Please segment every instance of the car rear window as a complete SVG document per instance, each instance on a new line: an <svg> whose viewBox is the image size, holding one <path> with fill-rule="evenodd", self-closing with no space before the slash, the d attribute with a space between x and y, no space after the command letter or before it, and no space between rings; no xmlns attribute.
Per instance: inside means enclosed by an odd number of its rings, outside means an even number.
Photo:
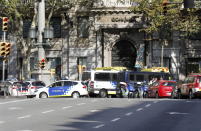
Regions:
<svg viewBox="0 0 201 131"><path fill-rule="evenodd" d="M72 85L77 85L79 83L77 82L72 82Z"/></svg>

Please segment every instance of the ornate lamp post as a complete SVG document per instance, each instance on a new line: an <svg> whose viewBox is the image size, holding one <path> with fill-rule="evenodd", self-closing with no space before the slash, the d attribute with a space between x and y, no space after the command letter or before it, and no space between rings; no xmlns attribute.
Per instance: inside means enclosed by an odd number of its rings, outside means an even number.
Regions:
<svg viewBox="0 0 201 131"><path fill-rule="evenodd" d="M36 4L38 5L37 8L38 9L37 12L38 17L37 18L37 24L38 26L37 31L35 27L31 27L29 31L29 36L31 39L35 39L37 40L36 45L38 49L38 53L37 60L38 62L42 60L45 60L46 58L45 54L45 50L43 46L45 43L44 44L44 39L49 39L53 38L53 28L45 28L45 0L37 0L38 3ZM45 83L49 83L48 80L49 79L44 79L48 77L43 77L44 73L43 68L41 68L39 67L37 71L37 76L38 74L37 78L40 80L44 81ZM49 73L47 72L46 72L47 74Z"/></svg>

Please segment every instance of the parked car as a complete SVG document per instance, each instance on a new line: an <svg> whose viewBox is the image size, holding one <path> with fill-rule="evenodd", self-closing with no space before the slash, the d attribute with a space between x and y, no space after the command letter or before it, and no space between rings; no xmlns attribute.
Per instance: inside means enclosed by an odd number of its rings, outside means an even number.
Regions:
<svg viewBox="0 0 201 131"><path fill-rule="evenodd" d="M201 95L201 74L197 73L193 73L193 74L188 75L184 81L180 84L178 85L178 89L177 94L178 92L178 98L180 98L184 96L186 96L190 99L192 99L193 98Z"/></svg>
<svg viewBox="0 0 201 131"><path fill-rule="evenodd" d="M30 81L25 81L25 85L26 84L28 88L28 92L27 97L30 98L34 97L35 95L35 91L38 89L46 86L44 82L42 81L32 80Z"/></svg>
<svg viewBox="0 0 201 131"><path fill-rule="evenodd" d="M160 80L156 82L150 87L149 86L148 93L148 97L153 97L157 98L164 97L171 97L173 89L176 87L176 81L164 80Z"/></svg>
<svg viewBox="0 0 201 131"><path fill-rule="evenodd" d="M8 83L6 84L8 88L9 94L12 96L26 96L28 93L28 89L27 85L23 82L21 81L17 81L13 82L9 81L10 82L6 82Z"/></svg>
<svg viewBox="0 0 201 131"><path fill-rule="evenodd" d="M40 98L57 97L65 97L69 96L74 98L78 98L82 96L88 96L87 86L83 83L80 81L64 80L60 80L58 81L57 81L46 87L36 89L35 93L36 97L36 98Z"/></svg>

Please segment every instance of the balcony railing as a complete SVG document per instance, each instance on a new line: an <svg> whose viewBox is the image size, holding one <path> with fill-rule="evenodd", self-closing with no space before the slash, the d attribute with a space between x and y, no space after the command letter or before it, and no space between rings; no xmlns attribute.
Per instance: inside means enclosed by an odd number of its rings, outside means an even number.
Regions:
<svg viewBox="0 0 201 131"><path fill-rule="evenodd" d="M96 7L128 7L135 6L138 4L135 2L132 1L134 0L100 0L95 4L93 5Z"/></svg>

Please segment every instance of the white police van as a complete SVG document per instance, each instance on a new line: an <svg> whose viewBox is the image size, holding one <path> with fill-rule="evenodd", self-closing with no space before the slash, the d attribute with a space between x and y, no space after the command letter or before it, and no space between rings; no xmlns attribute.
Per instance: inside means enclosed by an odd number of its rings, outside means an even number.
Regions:
<svg viewBox="0 0 201 131"><path fill-rule="evenodd" d="M75 98L79 98L81 96L88 96L88 94L87 87L80 81L64 80L61 80L57 81L46 87L40 88L38 88L35 92L35 93L36 98L40 98L57 97L65 97L69 96Z"/></svg>
<svg viewBox="0 0 201 131"><path fill-rule="evenodd" d="M116 95L116 89L118 85L120 80L119 79L119 73L121 73L124 68L122 67L104 67L100 68L96 68L95 70L88 71L84 71L82 74L82 81L83 81L87 82L89 95L98 95L102 98L107 97L109 97L113 95Z"/></svg>

